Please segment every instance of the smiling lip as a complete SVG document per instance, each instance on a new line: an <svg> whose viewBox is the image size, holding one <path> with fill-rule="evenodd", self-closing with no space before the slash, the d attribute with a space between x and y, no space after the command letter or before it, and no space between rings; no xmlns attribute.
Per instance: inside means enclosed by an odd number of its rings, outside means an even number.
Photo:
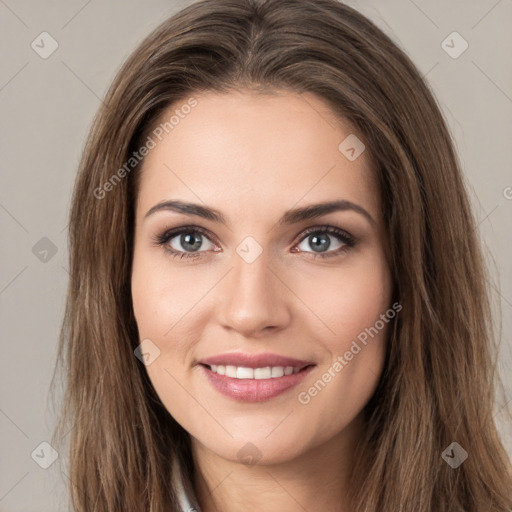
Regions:
<svg viewBox="0 0 512 512"><path fill-rule="evenodd" d="M316 364L311 362L272 354L251 355L231 353L212 357L201 360L200 365L210 384L222 394L237 401L248 402L259 402L271 399L281 394L299 384L312 371ZM230 377L213 372L210 368L211 365L217 365L253 368L275 367L276 366L300 368L300 372L266 379L239 379Z"/></svg>

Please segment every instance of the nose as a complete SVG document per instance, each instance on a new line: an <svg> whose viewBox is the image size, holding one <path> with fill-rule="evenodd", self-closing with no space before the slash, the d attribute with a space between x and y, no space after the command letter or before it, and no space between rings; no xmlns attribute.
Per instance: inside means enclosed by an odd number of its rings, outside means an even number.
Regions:
<svg viewBox="0 0 512 512"><path fill-rule="evenodd" d="M218 315L219 321L224 328L233 330L247 337L260 337L271 331L276 331L285 327L290 322L290 293L284 284L276 275L276 271L270 267L268 259L264 251L255 261L248 263L236 253L233 256L233 267L218 290Z"/></svg>

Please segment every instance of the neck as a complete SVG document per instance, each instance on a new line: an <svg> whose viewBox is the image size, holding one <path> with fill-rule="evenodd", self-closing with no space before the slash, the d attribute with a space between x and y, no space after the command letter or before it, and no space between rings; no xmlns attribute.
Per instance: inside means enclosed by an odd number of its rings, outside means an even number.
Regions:
<svg viewBox="0 0 512 512"><path fill-rule="evenodd" d="M194 486L202 512L235 512L240 510L251 511L281 512L285 510L291 512L309 510L328 510L332 512L347 512L351 509L347 496L350 475L354 461L354 451L362 430L362 417L360 416L335 437L320 445L303 452L293 459L274 464L264 465L259 464L248 465L222 458L193 439L192 446L196 469Z"/></svg>

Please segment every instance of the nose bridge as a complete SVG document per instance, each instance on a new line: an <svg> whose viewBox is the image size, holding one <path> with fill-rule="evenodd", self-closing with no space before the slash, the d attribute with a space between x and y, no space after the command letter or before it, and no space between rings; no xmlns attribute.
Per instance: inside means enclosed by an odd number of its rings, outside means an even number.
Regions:
<svg viewBox="0 0 512 512"><path fill-rule="evenodd" d="M247 244L241 243L233 255L232 269L227 278L221 292L223 296L220 300L220 321L224 326L232 328L245 334L253 334L266 328L282 326L288 320L288 310L284 291L270 268L269 251L259 249L248 240Z"/></svg>
<svg viewBox="0 0 512 512"><path fill-rule="evenodd" d="M260 300L266 292L268 299L268 290L270 286L269 279L272 275L268 268L269 262L267 255L262 253L254 261L246 260L237 254L233 256L233 262L232 283L235 289L232 294L233 295L240 291L245 298L252 298L252 300Z"/></svg>

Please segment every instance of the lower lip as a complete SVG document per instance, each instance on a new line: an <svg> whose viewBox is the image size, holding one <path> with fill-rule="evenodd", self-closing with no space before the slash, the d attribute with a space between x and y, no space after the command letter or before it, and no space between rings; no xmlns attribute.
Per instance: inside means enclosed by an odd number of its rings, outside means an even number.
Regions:
<svg viewBox="0 0 512 512"><path fill-rule="evenodd" d="M286 375L277 378L263 379L238 379L229 377L212 372L207 366L201 365L208 379L212 386L225 396L239 401L248 402L259 402L271 399L281 394L302 382L314 367L314 365L308 367L295 374Z"/></svg>

